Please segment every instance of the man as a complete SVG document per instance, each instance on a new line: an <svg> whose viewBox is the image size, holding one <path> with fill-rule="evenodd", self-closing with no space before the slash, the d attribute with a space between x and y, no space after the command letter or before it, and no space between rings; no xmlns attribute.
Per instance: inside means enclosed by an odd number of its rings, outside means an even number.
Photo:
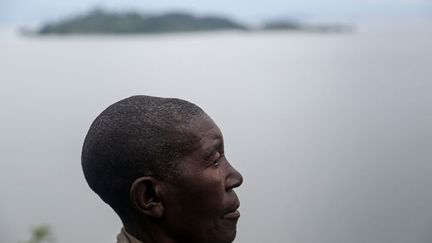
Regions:
<svg viewBox="0 0 432 243"><path fill-rule="evenodd" d="M123 224L123 228L117 238L117 243L224 243L233 241L236 234L236 225L240 215L238 211L239 201L233 189L241 185L243 178L229 163L224 153L223 137L218 127L206 113L196 105L180 99L162 98L146 96L134 96L120 101L110 106L99 115L92 124L85 139L82 151L82 166L85 177L89 185L119 216Z"/></svg>

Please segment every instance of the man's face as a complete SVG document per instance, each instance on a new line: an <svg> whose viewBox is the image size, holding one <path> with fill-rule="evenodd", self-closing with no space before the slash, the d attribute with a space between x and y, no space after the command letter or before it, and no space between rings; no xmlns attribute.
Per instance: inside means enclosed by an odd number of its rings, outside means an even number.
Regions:
<svg viewBox="0 0 432 243"><path fill-rule="evenodd" d="M219 243L232 242L236 234L236 225L240 215L237 209L239 205L239 200L233 189L241 185L243 178L229 163L224 154L223 138L221 132L214 122L208 116L203 116L192 121L189 133L194 139L195 151L184 157L179 163L180 175L175 179L169 181L164 188L166 196L163 203L165 211L164 222L167 233L186 242L208 242Z"/></svg>

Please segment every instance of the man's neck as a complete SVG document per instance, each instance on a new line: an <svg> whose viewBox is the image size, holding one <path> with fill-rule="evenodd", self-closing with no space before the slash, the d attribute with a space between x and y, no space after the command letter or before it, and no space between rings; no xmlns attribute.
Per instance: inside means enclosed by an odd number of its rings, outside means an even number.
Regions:
<svg viewBox="0 0 432 243"><path fill-rule="evenodd" d="M140 242L137 243L179 243L179 242L169 237L158 227L154 225L147 224L143 225L139 225L133 224L135 225L124 225L124 231L131 236L135 238Z"/></svg>

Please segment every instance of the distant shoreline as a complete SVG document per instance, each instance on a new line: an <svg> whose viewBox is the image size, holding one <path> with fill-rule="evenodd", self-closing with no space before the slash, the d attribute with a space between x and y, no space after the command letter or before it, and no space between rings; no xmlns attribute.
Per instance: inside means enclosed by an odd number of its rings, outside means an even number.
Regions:
<svg viewBox="0 0 432 243"><path fill-rule="evenodd" d="M246 24L235 21L227 17L213 16L202 16L198 17L192 14L183 12L173 12L158 14L146 15L135 12L110 12L99 9L94 9L92 11L59 21L47 23L36 29L21 28L21 35L30 36L63 35L67 36L72 35L128 35L151 34L194 32L208 32L232 30L250 32L275 31L297 31L322 33L345 32L353 32L353 26L338 24L319 24L311 25L292 20L282 20L282 19L265 22L258 27L252 27Z"/></svg>

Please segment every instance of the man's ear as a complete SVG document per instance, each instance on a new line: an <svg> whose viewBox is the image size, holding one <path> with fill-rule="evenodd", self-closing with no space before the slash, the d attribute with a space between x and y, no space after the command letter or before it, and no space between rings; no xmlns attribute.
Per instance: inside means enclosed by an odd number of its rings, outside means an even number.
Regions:
<svg viewBox="0 0 432 243"><path fill-rule="evenodd" d="M159 218L163 216L164 212L164 208L162 202L160 198L160 184L158 180L153 177L147 176L145 177L141 177L135 180L132 185L130 190L130 194L132 202L138 211L144 214L155 218Z"/></svg>

